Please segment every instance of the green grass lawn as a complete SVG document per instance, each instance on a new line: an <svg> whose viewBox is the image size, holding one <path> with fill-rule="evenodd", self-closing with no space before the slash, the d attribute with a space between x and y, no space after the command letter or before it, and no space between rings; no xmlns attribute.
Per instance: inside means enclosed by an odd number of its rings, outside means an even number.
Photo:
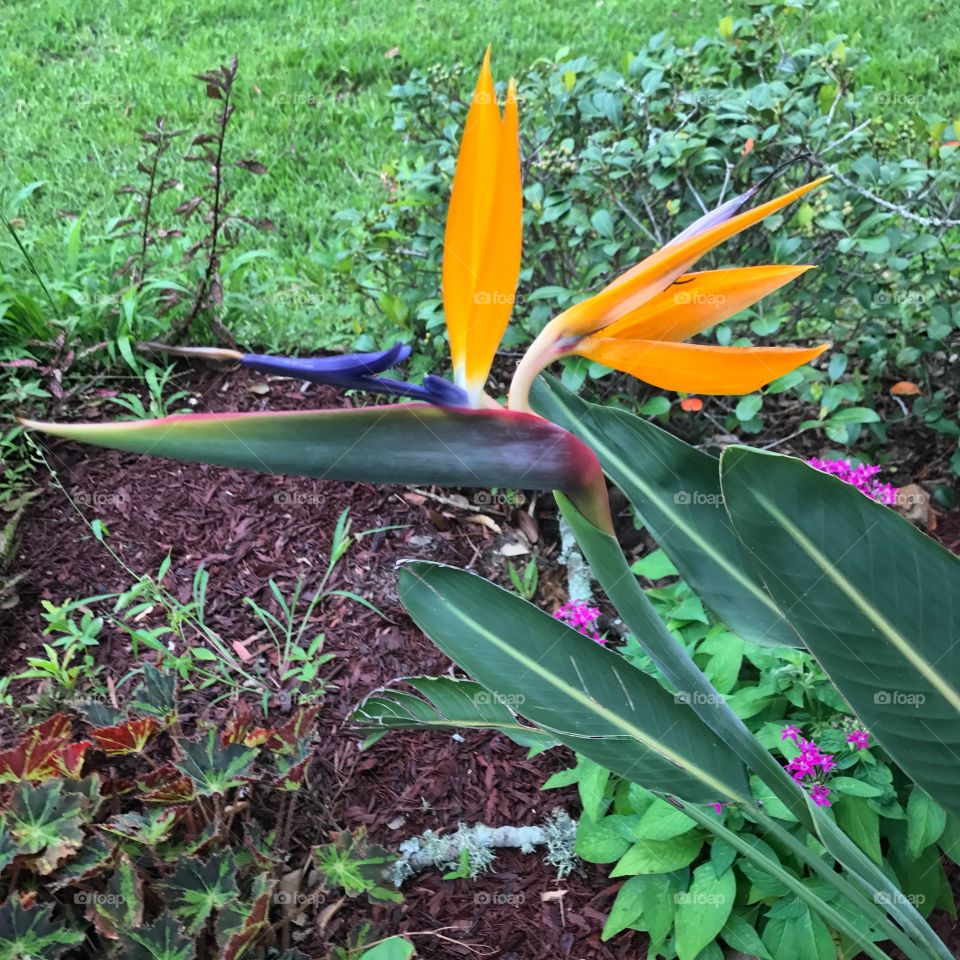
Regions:
<svg viewBox="0 0 960 960"><path fill-rule="evenodd" d="M67 231L57 211L85 213L84 242L94 242L109 217L122 214L124 201L112 192L130 178L140 147L136 133L159 113L190 130L213 106L191 75L239 53L241 64L237 116L231 141L234 156L253 155L271 168L267 178L236 173L239 209L275 220L280 231L262 242L275 253L278 272L294 253L322 240L325 224L340 208L376 205L385 195L379 172L397 157L402 143L392 128L387 91L413 68L451 62L478 63L487 42L493 43L496 76L520 75L538 56L553 56L561 46L617 66L657 31L666 30L681 43L716 33L720 17L746 15L747 4L640 0L488 0L468 5L455 0L336 0L310 3L294 0L222 3L217 0L134 2L130 0L46 0L7 6L2 14L7 53L0 66L0 101L7 121L0 151L0 208L23 219L22 234L41 262L61 252ZM917 106L895 108L957 114L960 106L948 67L960 60L960 7L935 0L851 0L822 5L812 14L796 12L798 28L821 40L839 31L873 59L860 75L880 90L923 98ZM22 186L38 180L45 184L22 203L16 197ZM2 262L9 270L14 258L4 255Z"/></svg>

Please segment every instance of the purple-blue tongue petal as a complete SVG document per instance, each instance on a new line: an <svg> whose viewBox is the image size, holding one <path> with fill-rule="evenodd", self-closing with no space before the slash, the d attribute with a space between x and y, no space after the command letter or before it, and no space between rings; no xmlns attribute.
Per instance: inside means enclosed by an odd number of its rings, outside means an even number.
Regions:
<svg viewBox="0 0 960 960"><path fill-rule="evenodd" d="M743 205L755 195L765 181L748 189L746 192L732 198L706 214L691 224L679 234L668 242L665 247L671 246L724 222L734 216Z"/></svg>
<svg viewBox="0 0 960 960"><path fill-rule="evenodd" d="M317 358L301 358L253 354L243 355L240 360L241 365L263 373L296 378L346 389L356 389L391 396L407 397L442 406L455 407L469 407L469 398L465 390L442 378L427 374L422 385L376 375L408 359L412 349L408 345L398 344L386 351Z"/></svg>
<svg viewBox="0 0 960 960"><path fill-rule="evenodd" d="M313 382L346 385L349 380L382 372L407 359L412 351L408 345L397 344L387 350L316 358L301 358L254 354L244 354L240 361L242 365L264 373L295 377Z"/></svg>

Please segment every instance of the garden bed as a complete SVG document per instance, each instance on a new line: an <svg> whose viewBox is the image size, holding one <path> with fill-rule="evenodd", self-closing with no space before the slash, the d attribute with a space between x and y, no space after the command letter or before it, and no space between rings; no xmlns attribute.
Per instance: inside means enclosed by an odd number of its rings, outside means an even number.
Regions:
<svg viewBox="0 0 960 960"><path fill-rule="evenodd" d="M63 489L50 484L33 504L22 525L21 569L25 571L19 607L3 614L3 670L13 674L41 641L40 605L129 588L132 574L154 574L168 553L173 557L166 585L186 603L198 566L211 574L205 622L224 638L256 649L256 624L242 598L268 601L267 581L272 577L285 594L301 575L308 593L322 575L338 515L349 507L353 533L377 530L357 541L337 568L335 587L353 591L381 609L383 617L349 598L335 597L321 615L329 652L336 653L322 675L334 685L323 701L304 817L295 834L302 850L325 840L328 831L365 826L373 841L389 848L425 830L453 831L459 823L535 824L557 805L578 813L576 788L541 793L540 786L551 773L568 765L572 755L563 748L526 760L525 751L501 734L392 733L361 753L358 736L343 725L353 706L372 690L406 675L446 673L451 663L425 638L400 605L395 586L395 563L406 558L429 558L476 571L507 584L503 543L525 543L537 554L540 570L539 600L545 607L563 596L564 569L556 565L556 528L551 499L543 497L534 509L462 502L445 490L421 492L255 474L55 443L45 453ZM372 919L383 934L437 930L414 939L426 958L459 956L623 958L637 956L645 935L628 932L603 945L598 936L620 882L608 882L604 868L588 864L560 882L538 856L503 850L490 873L473 880L443 880L436 870L407 881L404 904L372 907L362 898L325 913L335 896L303 913L300 948L318 956L362 921ZM342 403L333 392L243 373L194 371L190 385L198 410L303 409ZM135 664L128 638L118 632L102 637L96 658L116 681ZM951 550L960 547L960 515L942 514L934 532ZM948 943L960 946L960 938L944 916L938 928ZM99 518L107 533L106 546L92 534L88 521ZM108 416L96 398L81 416ZM278 721L291 706L276 700L269 709ZM198 715L209 711L205 702L195 702ZM947 864L956 889L956 869Z"/></svg>
<svg viewBox="0 0 960 960"><path fill-rule="evenodd" d="M326 839L326 831L364 826L374 841L389 848L427 829L450 832L460 823L534 824L557 805L578 813L575 787L541 794L539 787L552 772L568 765L573 755L563 748L526 761L525 750L502 735L467 733L462 741L447 734L394 733L361 754L358 735L343 726L355 704L374 689L406 675L445 673L451 663L425 638L398 603L394 567L403 558L426 557L504 578L504 561L494 550L501 536L448 505L449 491L438 491L439 500L405 490L261 475L54 443L45 453L59 480L84 514L78 514L61 488L48 485L22 523L21 569L26 572L17 607L0 615L2 672L14 674L40 645L40 600L61 601L128 589L132 578L118 560L137 574L154 574L169 551L173 559L167 584L187 602L196 569L203 564L211 575L205 622L227 640L249 640L258 626L243 603L244 596L266 603L269 577L286 593L301 574L308 593L322 575L337 517L348 506L354 532L396 526L361 539L337 569L336 587L354 591L378 607L386 618L344 597L327 607L321 623L335 658L324 669L324 677L335 685L325 697L318 726L319 740L309 776L310 816L297 832L303 849ZM313 928L322 906L308 913L301 948L319 957L328 944L342 943L349 928L372 916L384 934L445 928L445 937L471 944L472 950L435 937L416 937L421 956L429 957L492 955L504 957L634 956L644 935L628 934L601 948L598 934L618 884L607 884L604 869L589 865L558 883L539 856L504 850L491 873L474 880L443 881L435 871L407 882L404 904L370 908L366 900L348 901L322 931ZM260 377L202 374L192 386L202 409L306 408L338 402L331 391L305 391L288 381L271 381L265 396ZM135 664L127 637L117 632L103 636L96 658L116 681ZM562 571L541 560L541 590L560 595ZM96 517L106 526L109 549L92 535L88 522ZM274 720L282 720L285 704L274 702ZM14 740L8 715L4 739Z"/></svg>

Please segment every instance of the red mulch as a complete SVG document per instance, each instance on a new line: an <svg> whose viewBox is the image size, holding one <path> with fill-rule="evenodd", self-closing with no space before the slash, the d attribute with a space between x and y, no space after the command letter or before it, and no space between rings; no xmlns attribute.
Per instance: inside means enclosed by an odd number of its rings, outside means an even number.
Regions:
<svg viewBox="0 0 960 960"><path fill-rule="evenodd" d="M268 476L55 443L47 447L48 461L87 517L78 516L61 490L49 486L33 504L23 523L18 569L27 571L18 608L0 615L0 669L15 670L40 641L39 599L62 600L127 588L133 579L118 560L136 574L154 574L169 551L173 560L166 584L185 602L196 570L203 565L211 575L206 622L228 641L250 639L259 626L241 600L246 596L266 604L271 576L286 595L301 574L309 592L323 573L336 517L349 506L354 532L395 525L403 527L370 535L350 550L330 586L352 590L379 606L387 620L348 600L329 604L323 616L328 649L338 655L323 671L333 683L321 716L321 743L310 780L310 814L299 837L304 846L324 840L323 831L365 825L374 841L388 847L426 829L452 831L459 823L534 824L558 804L577 814L576 791L568 789L541 794L538 787L550 773L567 765L572 755L562 749L527 761L524 750L502 736L470 733L460 742L448 734L391 734L361 754L357 736L342 724L352 708L369 691L406 675L445 672L451 665L408 619L396 596L394 566L411 556L446 562L505 580L500 541L523 529L540 557L542 602L561 595L560 577L552 565L552 522L550 504L523 518L514 510L483 507L504 530L499 534L432 498L397 488ZM426 959L489 956L510 960L568 957L583 960L624 960L644 956L644 936L628 932L603 945L598 935L620 883L607 881L606 868L588 866L560 883L538 857L509 850L498 854L494 872L475 880L444 881L434 871L407 882L402 906L370 906L364 901L347 902L321 932L308 926L299 948L320 957L362 920L374 919L382 935L435 930L446 936L416 936L418 954ZM295 409L346 404L335 392L242 374L218 375L192 374L199 410ZM97 658L117 679L132 662L127 639L121 634L103 637ZM941 517L936 534L949 548L960 550L960 513ZM91 535L87 521L97 516L107 525L109 550ZM79 414L84 419L115 415L95 404Z"/></svg>
<svg viewBox="0 0 960 960"><path fill-rule="evenodd" d="M354 591L380 607L387 619L347 599L327 605L321 623L335 658L321 671L335 686L324 701L317 761L311 766L308 828L314 835L297 837L305 846L325 840L323 830L366 826L374 842L390 847L426 829L454 831L459 823L534 824L559 804L577 816L576 790L538 791L547 775L570 764L572 754L563 749L526 761L526 751L503 736L470 732L460 743L449 734L391 733L364 753L343 721L358 701L373 689L410 674L441 674L452 665L413 624L401 607L395 589L395 564L405 558L429 558L504 578L506 562L496 550L502 537L481 524L466 522L467 512L400 488L268 476L54 442L46 447L47 460L87 518L79 516L60 489L50 486L34 501L21 526L19 607L0 614L0 669L13 673L40 644L40 599L58 602L128 588L137 574L154 574L169 551L173 560L165 584L183 601L189 600L194 572L203 564L211 577L205 621L226 640L248 640L259 627L242 598L269 604L268 579L273 578L287 595L301 574L309 591L324 573L336 517L349 506L353 532L396 525L403 528L365 536L343 559L330 586ZM407 881L402 906L371 907L364 899L346 903L320 935L308 933L300 948L321 957L332 943L343 943L351 927L373 918L382 934L445 929L448 939L416 937L419 954L426 958L493 956L501 958L636 958L643 935L625 934L612 945L599 944L599 931L619 884L608 884L605 869L590 866L559 883L540 857L507 850L497 857L495 872L475 880L443 881L436 872ZM344 403L334 392L271 379L263 395L261 377L201 375L195 383L199 410L306 408ZM132 664L128 639L105 630L96 658L116 680ZM536 540L537 521L483 507L508 536L522 526ZM541 545L542 596L559 595L548 566L552 548ZM107 526L109 550L92 536L87 521L97 517ZM112 417L110 408L81 411L82 418ZM540 900L543 892L566 891L561 899Z"/></svg>

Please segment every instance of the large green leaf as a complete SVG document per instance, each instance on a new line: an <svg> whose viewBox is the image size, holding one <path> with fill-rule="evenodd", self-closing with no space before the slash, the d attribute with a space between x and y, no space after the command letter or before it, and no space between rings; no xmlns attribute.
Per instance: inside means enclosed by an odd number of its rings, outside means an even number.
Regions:
<svg viewBox="0 0 960 960"><path fill-rule="evenodd" d="M960 576L960 561L888 508L869 499L852 486L788 457L736 447L728 449L721 458L724 501L740 538L754 556L767 589L862 722L911 778L952 813L960 813Z"/></svg>
<svg viewBox="0 0 960 960"><path fill-rule="evenodd" d="M650 423L628 412L587 402L562 387L558 380L540 377L533 391L533 404L545 416L568 429L594 450L605 472L624 491L650 531L686 581L717 617L746 640L767 645L799 645L799 640L764 589L723 508L718 459L696 449Z"/></svg>
<svg viewBox="0 0 960 960"><path fill-rule="evenodd" d="M695 663L687 650L665 626L630 569L615 538L591 523L561 494L557 494L558 502L593 572L625 623L678 694L713 732L756 773L800 822L812 828L812 820L802 792L780 764L750 731Z"/></svg>
<svg viewBox="0 0 960 960"><path fill-rule="evenodd" d="M726 744L702 723L689 708L623 658L597 644L523 600L472 574L435 563L405 563L400 570L400 597L411 615L437 646L488 689L529 720L607 769L656 791L677 795L693 802L708 802L724 795L744 800L750 797L743 766Z"/></svg>
<svg viewBox="0 0 960 960"><path fill-rule="evenodd" d="M405 677L405 682L421 693L421 698L393 687L377 690L364 699L353 712L350 719L361 731L372 734L381 734L394 729L475 729L498 730L523 746L545 748L557 743L555 738L532 726L521 724L510 704L473 681L444 677Z"/></svg>
<svg viewBox="0 0 960 960"><path fill-rule="evenodd" d="M28 957L34 960L57 960L71 947L81 943L86 939L84 932L68 922L52 919L52 909L49 905L22 907L18 894L14 891L0 907L0 960L23 960Z"/></svg>
<svg viewBox="0 0 960 960"><path fill-rule="evenodd" d="M185 936L182 925L167 913L163 913L151 926L125 930L120 933L124 960L193 960L196 954L196 940Z"/></svg>
<svg viewBox="0 0 960 960"><path fill-rule="evenodd" d="M892 916L903 922L916 938L928 944L935 956L947 958L949 953L913 907L892 887L889 880L836 826L824 811L809 804L785 770L761 744L713 688L686 651L664 627L629 568L614 538L591 524L559 493L558 502L595 574L627 625L636 635L657 666L678 691L682 691L693 709L707 726L716 733L760 776L764 783L801 823L820 834L839 861L850 871L854 887L844 893L848 900L856 900L863 911L865 904L855 891L869 893ZM834 886L841 887L838 876L829 870L826 877ZM903 944L899 944L909 956L915 956ZM896 932L889 929L890 938L897 939ZM773 829L776 825L769 821L766 829ZM752 815L762 817L761 811L754 810Z"/></svg>
<svg viewBox="0 0 960 960"><path fill-rule="evenodd" d="M607 499L600 469L590 449L562 428L530 414L508 411L448 409L419 403L362 408L295 412L231 414L197 414L142 421L74 424L24 422L28 427L54 435L109 448L271 473L356 481L484 487L494 486L566 491L602 526Z"/></svg>

